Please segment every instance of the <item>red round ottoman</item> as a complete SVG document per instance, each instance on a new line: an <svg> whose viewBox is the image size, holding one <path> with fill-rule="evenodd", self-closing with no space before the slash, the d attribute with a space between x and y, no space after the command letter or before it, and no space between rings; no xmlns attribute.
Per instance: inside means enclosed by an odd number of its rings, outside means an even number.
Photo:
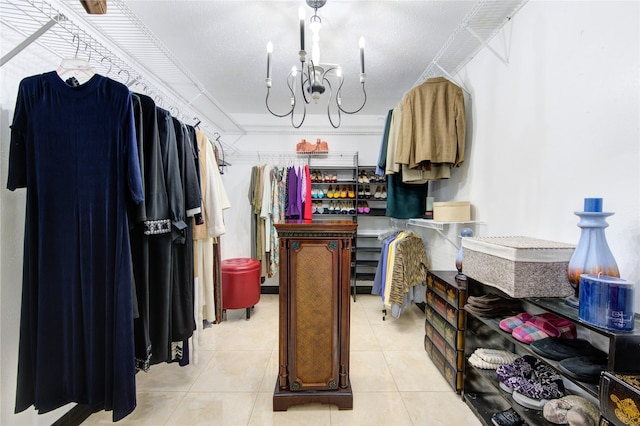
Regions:
<svg viewBox="0 0 640 426"><path fill-rule="evenodd" d="M246 309L246 319L250 320L250 311L253 306L259 302L260 296L260 261L250 258L233 258L222 261L221 265L222 275L222 298L223 310L230 309Z"/></svg>

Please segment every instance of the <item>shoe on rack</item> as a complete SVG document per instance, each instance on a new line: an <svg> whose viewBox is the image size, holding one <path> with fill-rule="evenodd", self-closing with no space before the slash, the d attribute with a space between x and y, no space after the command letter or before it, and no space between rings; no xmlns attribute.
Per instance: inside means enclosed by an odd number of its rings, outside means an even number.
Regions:
<svg viewBox="0 0 640 426"><path fill-rule="evenodd" d="M576 331L575 324L569 320L556 316L552 314L552 316L543 317L541 316L534 316L521 325L515 328L511 334L514 338L524 343L529 344L535 341L550 337L576 338Z"/></svg>
<svg viewBox="0 0 640 426"><path fill-rule="evenodd" d="M347 198L347 195L348 191L346 186L343 186L341 190L340 191L340 198Z"/></svg>
<svg viewBox="0 0 640 426"><path fill-rule="evenodd" d="M330 181L334 183L337 182L337 174L333 173L335 174L332 174L330 179L332 180Z"/></svg>
<svg viewBox="0 0 640 426"><path fill-rule="evenodd" d="M381 186L381 194L380 199L386 200L387 198L387 190L386 186Z"/></svg>
<svg viewBox="0 0 640 426"><path fill-rule="evenodd" d="M363 202L359 201L357 203L357 211L359 214L363 214L364 212Z"/></svg>
<svg viewBox="0 0 640 426"><path fill-rule="evenodd" d="M329 174L325 173L324 176L324 182L327 183L331 182L331 176Z"/></svg>
<svg viewBox="0 0 640 426"><path fill-rule="evenodd" d="M326 191L326 197L330 198L334 198L334 193L332 185L329 185L327 190Z"/></svg>
<svg viewBox="0 0 640 426"><path fill-rule="evenodd" d="M534 370L541 362L535 357L531 355L524 355L510 363L502 365L496 368L496 377L499 382L502 389L509 393L513 392L513 388L510 382L514 378L529 378Z"/></svg>
<svg viewBox="0 0 640 426"><path fill-rule="evenodd" d="M533 410L537 410L541 411L544 407L550 400L542 398L543 399L532 398L520 393L521 392L514 391L512 394L513 401L522 406Z"/></svg>
<svg viewBox="0 0 640 426"><path fill-rule="evenodd" d="M588 383L598 383L602 371L606 370L608 366L607 355L603 353L601 356L579 356L565 359L559 362L558 369L563 372L568 376L580 381Z"/></svg>
<svg viewBox="0 0 640 426"><path fill-rule="evenodd" d="M363 210L364 214L369 214L370 212L370 208L367 202L363 202Z"/></svg>
<svg viewBox="0 0 640 426"><path fill-rule="evenodd" d="M524 421L513 408L508 408L510 409L500 412L494 413L491 418L492 423L496 426L522 426L526 423Z"/></svg>
<svg viewBox="0 0 640 426"><path fill-rule="evenodd" d="M324 214L325 210L322 201L318 201L317 204L317 213L322 214Z"/></svg>
<svg viewBox="0 0 640 426"><path fill-rule="evenodd" d="M312 214L316 214L317 212L316 202L314 202L316 201L312 202Z"/></svg>
<svg viewBox="0 0 640 426"><path fill-rule="evenodd" d="M362 171L361 183L365 183L366 184L371 182L367 176L367 172L366 171Z"/></svg>
<svg viewBox="0 0 640 426"><path fill-rule="evenodd" d="M364 196L367 200L368 199L371 197L370 186L368 185L366 185L364 191Z"/></svg>
<svg viewBox="0 0 640 426"><path fill-rule="evenodd" d="M376 199L380 199L381 197L382 191L380 186L377 186L374 194L374 198Z"/></svg>
<svg viewBox="0 0 640 426"><path fill-rule="evenodd" d="M353 201L349 201L348 204L348 213L351 214L355 214L356 212L355 202Z"/></svg>
<svg viewBox="0 0 640 426"><path fill-rule="evenodd" d="M550 359L558 361L569 358L581 356L602 356L606 357L606 354L592 346L590 342L584 339L568 339L560 337L549 337L547 338L535 341L530 344L531 349L537 354Z"/></svg>
<svg viewBox="0 0 640 426"><path fill-rule="evenodd" d="M349 211L347 202L346 201L342 201L341 204L341 214L348 214Z"/></svg>
<svg viewBox="0 0 640 426"><path fill-rule="evenodd" d="M348 193L348 198L355 198L355 194L354 189L352 185L350 185L347 187Z"/></svg>
<svg viewBox="0 0 640 426"><path fill-rule="evenodd" d="M326 211L328 214L332 214L335 213L334 208L334 202L332 201L330 201L326 210Z"/></svg>
<svg viewBox="0 0 640 426"><path fill-rule="evenodd" d="M364 186L362 185L358 185L358 193L357 191L358 198L364 198Z"/></svg>

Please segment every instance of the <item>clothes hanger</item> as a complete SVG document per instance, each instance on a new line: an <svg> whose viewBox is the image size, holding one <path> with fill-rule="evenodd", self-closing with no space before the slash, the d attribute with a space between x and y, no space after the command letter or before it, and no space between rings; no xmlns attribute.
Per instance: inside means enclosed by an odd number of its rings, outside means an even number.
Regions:
<svg viewBox="0 0 640 426"><path fill-rule="evenodd" d="M75 54L73 58L64 58L57 69L56 72L60 78L72 87L78 86L85 83L95 75L95 73L88 60L78 58L78 54L80 43L80 37L75 33L72 40L77 42ZM89 61L91 51L89 48ZM89 46L86 45L85 50Z"/></svg>

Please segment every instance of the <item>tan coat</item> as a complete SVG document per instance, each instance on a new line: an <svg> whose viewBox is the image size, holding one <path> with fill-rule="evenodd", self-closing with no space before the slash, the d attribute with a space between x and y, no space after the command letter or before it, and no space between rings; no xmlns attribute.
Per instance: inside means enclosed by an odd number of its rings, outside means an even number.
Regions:
<svg viewBox="0 0 640 426"><path fill-rule="evenodd" d="M406 93L402 101L402 111L395 155L395 164L406 164L411 169L429 168L431 163L448 163L452 167L458 167L464 160L466 121L464 99L462 89L445 78L439 77L430 79Z"/></svg>

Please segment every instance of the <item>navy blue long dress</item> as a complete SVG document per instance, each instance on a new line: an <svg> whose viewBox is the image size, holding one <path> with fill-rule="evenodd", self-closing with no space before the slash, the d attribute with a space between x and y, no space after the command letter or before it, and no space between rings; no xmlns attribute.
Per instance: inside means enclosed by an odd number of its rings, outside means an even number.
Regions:
<svg viewBox="0 0 640 426"><path fill-rule="evenodd" d="M24 245L22 300L17 386L16 413L33 406L42 414L70 402L88 404L90 411L113 410L113 421L121 420L136 407L132 291L132 272L127 217L127 203L144 201L137 149L131 95L126 86L97 74L82 86L70 87L53 72L24 78L20 85L12 127L7 188L11 190L26 186L26 215Z"/></svg>

